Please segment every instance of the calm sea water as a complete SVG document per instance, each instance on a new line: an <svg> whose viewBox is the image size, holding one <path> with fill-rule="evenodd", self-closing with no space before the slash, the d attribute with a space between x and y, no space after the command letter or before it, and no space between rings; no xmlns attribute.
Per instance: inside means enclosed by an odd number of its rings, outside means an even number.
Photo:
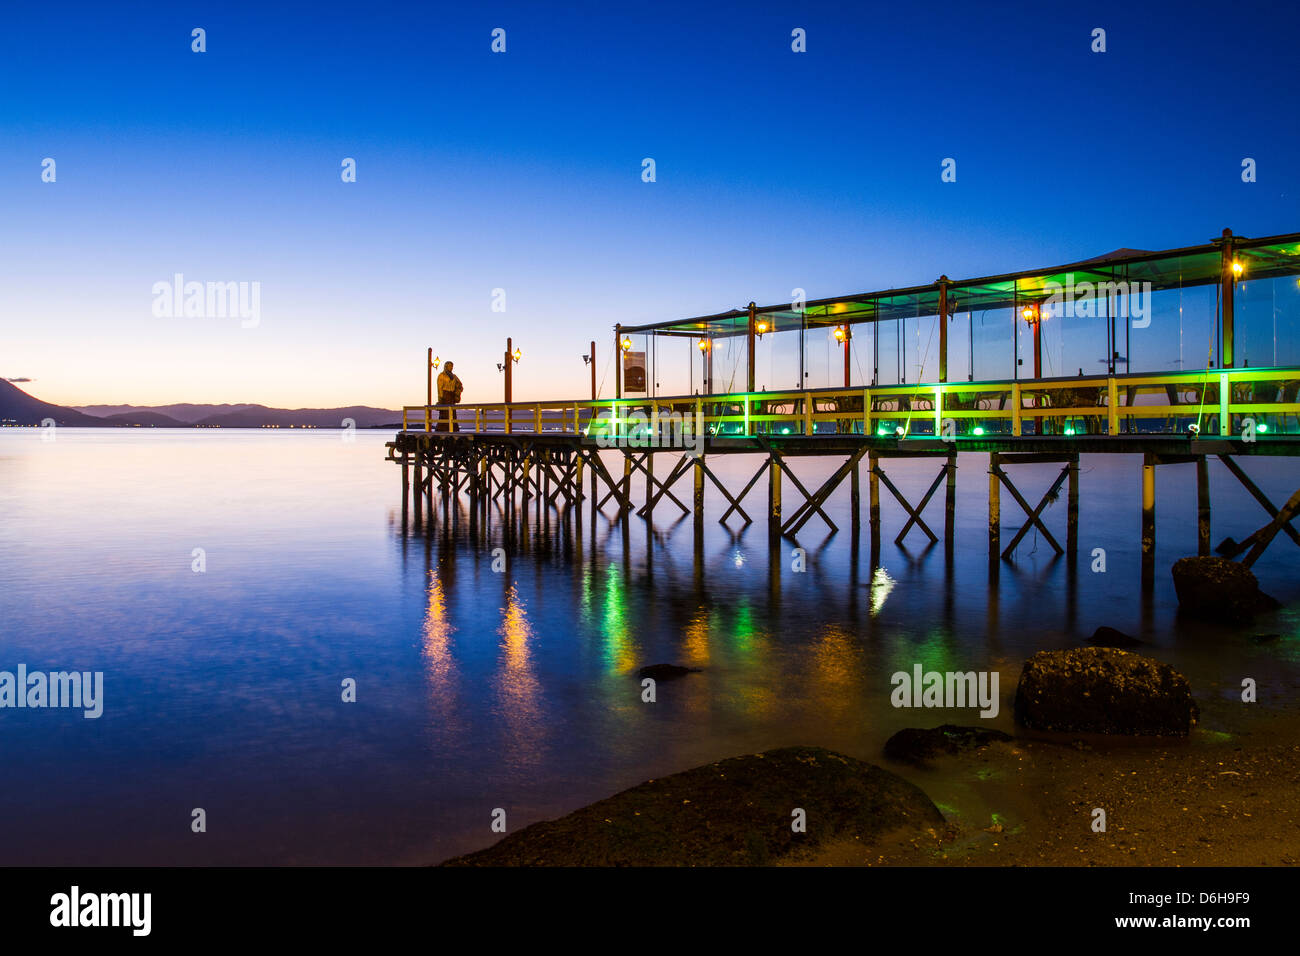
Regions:
<svg viewBox="0 0 1300 956"><path fill-rule="evenodd" d="M974 711L921 713L891 708L889 675L921 662L928 670L999 670L1004 712L989 724L1010 729L1010 700L1022 659L1038 649L1073 646L1103 623L1143 636L1154 654L1187 672L1205 709L1204 731L1229 730L1241 674L1256 674L1272 695L1295 698L1300 670L1300 581L1292 544L1280 538L1255 567L1263 587L1291 606L1251 627L1215 628L1177 618L1168 564L1195 549L1194 468L1163 467L1158 477L1158 567L1154 594L1143 602L1138 585L1139 459L1086 456L1082 468L1081 561L1074 572L1033 534L991 583L986 555L987 455L960 457L957 548L952 563L914 531L903 549L891 543L904 515L882 488L885 536L879 569L850 544L846 489L828 506L839 535L813 520L801 535L809 570L793 573L790 541L771 559L764 520L724 529L711 488L707 534L697 555L690 524L665 500L652 531L641 521L530 519L516 542L505 541L499 514L474 538L466 516L439 511L431 529L402 528L398 468L382 459L387 432L362 432L350 443L338 432L61 429L49 443L34 429L0 429L0 669L103 671L104 714L92 721L71 710L0 709L0 864L312 864L427 863L493 843L491 811L505 808L512 831L647 779L730 755L797 743L824 745L876 761L885 738L901 727L977 721ZM1214 539L1245 536L1267 516L1216 461ZM1278 503L1300 485L1294 461L1247 460L1244 467ZM701 666L703 672L660 686L658 703L642 704L636 668L661 661ZM930 483L938 464L894 462L886 470L914 501ZM1034 503L1052 479L1055 465L1020 467L1014 477ZM716 466L742 485L758 462L739 458ZM831 461L795 461L806 485L831 470ZM1063 542L1065 495L1045 519ZM1004 544L1019 525L1004 494ZM764 484L745 502L756 518L764 512ZM1092 548L1106 549L1107 572L1090 571ZM193 809L206 810L207 833L191 832ZM341 701L343 679L356 680L356 703ZM506 571L493 571L493 548L509 552ZM1280 642L1255 643L1259 631L1282 632Z"/></svg>

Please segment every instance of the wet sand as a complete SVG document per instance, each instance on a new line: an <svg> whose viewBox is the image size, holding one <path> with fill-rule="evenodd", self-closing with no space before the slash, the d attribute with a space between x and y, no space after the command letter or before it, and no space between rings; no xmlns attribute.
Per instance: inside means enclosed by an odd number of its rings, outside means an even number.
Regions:
<svg viewBox="0 0 1300 956"><path fill-rule="evenodd" d="M945 760L928 770L881 763L922 788L944 814L947 825L923 836L897 836L869 848L851 841L829 843L816 852L788 859L786 865L875 866L1288 866L1300 863L1300 713L1293 707L1253 715L1238 735L1201 729L1184 740L1162 739L1126 740L1036 735ZM1106 832L1092 831L1094 807L1106 810Z"/></svg>

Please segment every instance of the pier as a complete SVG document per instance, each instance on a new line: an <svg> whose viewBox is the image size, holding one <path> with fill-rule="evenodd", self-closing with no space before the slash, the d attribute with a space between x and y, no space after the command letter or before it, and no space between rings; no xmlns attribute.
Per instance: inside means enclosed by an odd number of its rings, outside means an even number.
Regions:
<svg viewBox="0 0 1300 956"><path fill-rule="evenodd" d="M1196 465L1197 554L1211 553L1211 492L1207 461L1217 458L1262 507L1261 526L1224 552L1251 565L1280 533L1300 545L1292 520L1300 510L1300 490L1276 504L1255 485L1245 463L1254 456L1300 456L1300 234L1249 240L1227 231L1210 244L1156 253L1131 252L1047 269L851 296L735 310L710 316L614 329L614 397L598 398L595 343L590 351L591 399L435 405L430 354L427 402L403 408L402 429L386 447L401 470L404 519L431 520L436 498L468 497L471 516L487 516L488 503L565 512L579 507L653 521L658 510L689 516L702 534L708 485L720 496L719 522L747 524L765 516L771 542L794 537L812 521L860 535L862 472L868 482L867 522L874 561L884 534L901 543L910 534L953 548L956 470L976 466L988 473L988 553L991 562L1010 560L1026 535L1035 530L1058 554L1077 559L1080 455L1141 455L1143 481L1134 502L1141 538L1143 583L1154 574L1156 477L1161 465ZM784 390L760 385L758 349L782 335L798 343L797 381L811 377L808 354L822 338L841 349L843 382ZM1154 328L1168 339L1196 336L1206 349L1201 369L1133 371L1134 337ZM1103 374L1043 375L1045 329L1050 324L1060 343L1055 364L1064 365L1068 330L1078 333L1069 358L1104 341ZM904 458L931 460L936 475L921 498L910 501L888 475L891 463ZM1015 483L1020 465L1049 463L1061 467L1046 493L1034 503ZM658 354L684 346L691 392L657 395L669 372ZM756 468L744 485L727 484L709 464L724 455L748 456ZM837 467L814 488L801 480L795 463L811 456L833 458ZM881 528L881 486L908 516L898 530ZM998 328L1004 320L1009 342L976 348L975 329ZM1044 512L1065 488L1066 528L1050 528ZM744 375L745 389L717 391L714 372L730 360L729 379ZM850 513L834 515L827 502L847 482ZM510 368L520 355L508 342L500 367L510 396ZM938 345L905 359L913 329L917 340ZM983 367L1006 368L1010 377L975 380ZM934 370L934 380L906 381L912 358L919 373ZM965 357L966 380L951 380L952 360ZM966 348L951 348L965 324ZM1024 361L1032 359L1033 376L1021 376ZM1259 364L1260 354L1289 364Z"/></svg>

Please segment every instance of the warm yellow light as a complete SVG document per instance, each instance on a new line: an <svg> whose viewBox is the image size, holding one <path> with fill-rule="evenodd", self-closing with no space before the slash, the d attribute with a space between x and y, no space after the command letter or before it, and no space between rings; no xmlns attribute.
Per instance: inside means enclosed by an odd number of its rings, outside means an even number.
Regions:
<svg viewBox="0 0 1300 956"><path fill-rule="evenodd" d="M708 350L710 346L709 340L705 339L701 339L698 344L699 349L703 352Z"/></svg>
<svg viewBox="0 0 1300 956"><path fill-rule="evenodd" d="M761 335L765 333L768 330L766 322L758 322L756 325L756 332Z"/></svg>
<svg viewBox="0 0 1300 956"><path fill-rule="evenodd" d="M1241 275L1244 269L1243 263L1238 260L1233 260L1231 267L1234 275L1239 276Z"/></svg>
<svg viewBox="0 0 1300 956"><path fill-rule="evenodd" d="M834 331L834 336L836 340L842 343L847 339L847 330L842 326L837 326Z"/></svg>
<svg viewBox="0 0 1300 956"><path fill-rule="evenodd" d="M624 337L621 342L621 346L622 350L627 351L632 348L632 342L629 337Z"/></svg>
<svg viewBox="0 0 1300 956"><path fill-rule="evenodd" d="M1027 306L1022 309L1022 314L1023 318L1027 321L1032 321L1033 315L1033 309Z"/></svg>
<svg viewBox="0 0 1300 956"><path fill-rule="evenodd" d="M516 348L513 354L513 359L517 364L521 359L522 355L522 351L520 348Z"/></svg>

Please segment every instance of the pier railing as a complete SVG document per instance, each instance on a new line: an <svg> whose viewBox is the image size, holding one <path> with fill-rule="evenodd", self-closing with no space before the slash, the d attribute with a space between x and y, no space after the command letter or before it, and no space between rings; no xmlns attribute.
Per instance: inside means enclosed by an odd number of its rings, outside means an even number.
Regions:
<svg viewBox="0 0 1300 956"><path fill-rule="evenodd" d="M1167 434L1237 435L1248 429L1268 435L1300 434L1300 367L1215 369L1188 372L1025 380L887 385L870 387L615 399L404 406L403 431L447 431L451 422L460 433L581 435L602 443L664 444L648 436L705 434L712 437L750 437L758 435L874 435L886 437Z"/></svg>

